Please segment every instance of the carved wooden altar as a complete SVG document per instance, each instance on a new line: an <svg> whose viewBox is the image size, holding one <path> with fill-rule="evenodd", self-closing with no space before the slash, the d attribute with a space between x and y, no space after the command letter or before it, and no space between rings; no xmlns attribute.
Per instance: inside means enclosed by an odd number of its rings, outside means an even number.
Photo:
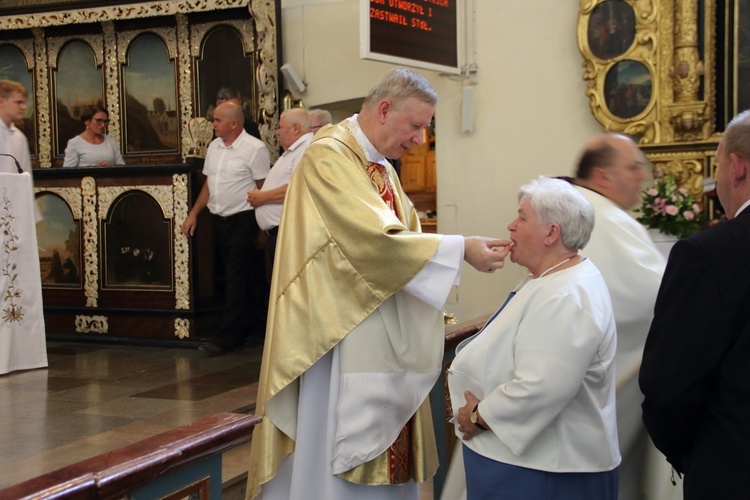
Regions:
<svg viewBox="0 0 750 500"><path fill-rule="evenodd" d="M217 90L226 85L240 90L244 112L254 117L273 162L280 151L275 131L278 123L278 25L281 0L136 0L127 4L105 0L48 0L37 2L9 0L0 11L0 77L21 82L30 91L26 118L17 124L30 140L37 201L45 219L37 226L47 336L61 338L188 344L209 340L221 316L221 275L216 270L208 211L198 218L202 229L190 240L179 230L200 188L200 168L194 164L204 154L213 129L205 119L213 106ZM118 143L128 166L97 168L47 168L61 166L67 140L81 132L80 112L94 103L103 106L109 114L108 132Z"/></svg>
<svg viewBox="0 0 750 500"><path fill-rule="evenodd" d="M278 139L274 134L278 121L278 100L277 25L281 0L169 0L143 1L127 4L110 1L68 1L4 2L0 17L0 77L20 81L29 91L28 111L23 122L17 124L29 138L34 167L46 168L60 165L68 139L84 130L79 120L81 110L92 104L101 104L108 110L110 122L107 133L119 143L127 164L184 163L190 149L188 127L191 119L206 115L220 86L234 87L242 91L243 107L256 121L274 159L278 151Z"/></svg>
<svg viewBox="0 0 750 500"><path fill-rule="evenodd" d="M40 263L46 326L48 338L87 340L136 341L142 343L192 343L209 340L220 314L219 275L214 270L215 261L212 242L210 217L204 212L199 219L200 229L191 242L181 231L181 226L197 193L200 181L200 165L165 165L47 169L37 171L35 179L37 201L44 219L38 225Z"/></svg>
<svg viewBox="0 0 750 500"><path fill-rule="evenodd" d="M750 67L748 36L750 29L750 0L581 0L578 27L578 45L584 59L586 90L592 113L607 130L625 133L635 138L654 166L664 172L673 172L681 183L712 212L712 200L703 197L702 179L713 176L715 151L726 123L750 103L750 93L744 79Z"/></svg>

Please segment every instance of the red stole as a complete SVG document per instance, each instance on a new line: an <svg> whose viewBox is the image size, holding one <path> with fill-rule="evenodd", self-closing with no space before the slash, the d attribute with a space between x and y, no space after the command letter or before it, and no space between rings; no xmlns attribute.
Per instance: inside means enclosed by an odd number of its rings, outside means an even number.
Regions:
<svg viewBox="0 0 750 500"><path fill-rule="evenodd" d="M374 162L370 162L366 168L367 173L373 185L376 189L382 199L391 210L400 218L395 203L395 190L390 180L387 169L384 165Z"/></svg>

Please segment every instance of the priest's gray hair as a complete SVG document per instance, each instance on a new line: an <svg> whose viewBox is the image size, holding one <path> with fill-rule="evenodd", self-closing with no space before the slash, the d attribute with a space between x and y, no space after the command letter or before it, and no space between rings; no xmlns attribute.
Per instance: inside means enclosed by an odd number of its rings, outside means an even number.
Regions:
<svg viewBox="0 0 750 500"><path fill-rule="evenodd" d="M530 198L530 204L541 224L556 224L560 227L563 244L568 250L581 250L588 242L595 223L595 212L590 203L569 183L563 180L542 176L520 187L518 196L519 204L526 198Z"/></svg>
<svg viewBox="0 0 750 500"><path fill-rule="evenodd" d="M384 99L388 99L392 102L394 106L398 106L405 100L411 98L415 98L422 102L435 106L437 102L437 93L425 78L418 73L410 69L398 67L391 70L373 87L365 98L362 107L364 109L370 106L376 105Z"/></svg>

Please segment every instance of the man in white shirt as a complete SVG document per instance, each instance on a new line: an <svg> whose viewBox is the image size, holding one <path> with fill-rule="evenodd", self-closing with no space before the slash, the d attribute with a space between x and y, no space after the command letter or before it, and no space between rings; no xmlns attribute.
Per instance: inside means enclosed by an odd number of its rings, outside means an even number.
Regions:
<svg viewBox="0 0 750 500"><path fill-rule="evenodd" d="M310 119L311 127L312 132L315 133L324 126L332 123L332 116L330 112L324 109L314 109L307 112Z"/></svg>
<svg viewBox="0 0 750 500"><path fill-rule="evenodd" d="M0 172L13 173L18 172L16 161L23 171L31 173L30 153L27 139L21 131L14 125L14 121L23 119L27 107L28 91L19 83L7 80L0 80L0 154L10 155L13 157L5 156L0 156Z"/></svg>
<svg viewBox="0 0 750 500"><path fill-rule="evenodd" d="M269 169L269 154L264 144L243 130L244 117L240 106L233 102L225 102L218 106L214 113L213 125L216 137L208 147L203 172L207 178L195 203L182 226L183 233L192 237L197 225L197 215L206 206L213 215L213 227L216 232L216 240L224 263L226 279L226 290L222 324L215 343L201 346L201 350L210 355L220 355L241 346L244 342L243 338L250 329L250 303L253 297L253 281L260 278L253 275L252 258L257 237L258 228L253 207L247 201L247 193L262 186Z"/></svg>
<svg viewBox="0 0 750 500"><path fill-rule="evenodd" d="M645 469L642 455L643 447L648 440L641 422L640 404L643 399L636 381L646 338L653 315L654 304L665 266L665 259L653 243L644 227L627 212L640 204L643 184L646 178L644 155L630 138L617 134L600 134L588 141L580 160L573 183L595 209L596 223L589 242L581 254L591 259L603 276L611 295L617 330L617 350L615 359L617 383L617 414L620 448L623 459L620 482L620 498L641 498L638 488L643 487ZM637 453L639 440L641 452Z"/></svg>
<svg viewBox="0 0 750 500"><path fill-rule="evenodd" d="M272 273L277 235L282 213L284 200L290 180L296 166L313 137L310 121L307 112L301 108L294 108L285 111L281 114L277 134L280 144L284 151L270 171L261 188L248 192L248 202L255 208L256 217L259 227L269 236L266 245L266 269L269 280Z"/></svg>

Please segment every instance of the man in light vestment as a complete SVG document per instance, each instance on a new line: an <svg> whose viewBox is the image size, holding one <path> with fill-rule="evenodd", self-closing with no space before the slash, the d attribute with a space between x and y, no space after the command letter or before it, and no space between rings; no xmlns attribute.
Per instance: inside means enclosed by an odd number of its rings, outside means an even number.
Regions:
<svg viewBox="0 0 750 500"><path fill-rule="evenodd" d="M644 455L647 448L658 454L651 444L641 421L639 407L643 398L638 387L637 376L657 294L665 266L665 259L651 240L646 230L627 211L635 208L641 203L641 193L646 176L644 155L630 138L617 134L599 134L588 142L581 156L573 183L595 209L596 222L590 241L581 254L590 258L603 275L611 296L617 330L617 344L616 359L618 433L623 464L620 468L620 499L644 498L647 466ZM669 470L666 466L660 486L665 485ZM662 469L668 464L659 456L658 461ZM661 498L651 490L649 498Z"/></svg>
<svg viewBox="0 0 750 500"><path fill-rule="evenodd" d="M413 145L422 145L438 96L426 80L411 70L397 68L387 73L366 96L360 113L318 132L297 167L288 188L279 233L271 289L271 299L256 410L263 420L253 433L248 480L248 497L295 499L418 499L417 483L430 479L437 468L436 447L427 397L441 370L443 331L442 307L452 286L458 283L463 259L483 273L503 267L509 241L486 238L421 234L417 212L403 191L388 158L398 158Z"/></svg>

